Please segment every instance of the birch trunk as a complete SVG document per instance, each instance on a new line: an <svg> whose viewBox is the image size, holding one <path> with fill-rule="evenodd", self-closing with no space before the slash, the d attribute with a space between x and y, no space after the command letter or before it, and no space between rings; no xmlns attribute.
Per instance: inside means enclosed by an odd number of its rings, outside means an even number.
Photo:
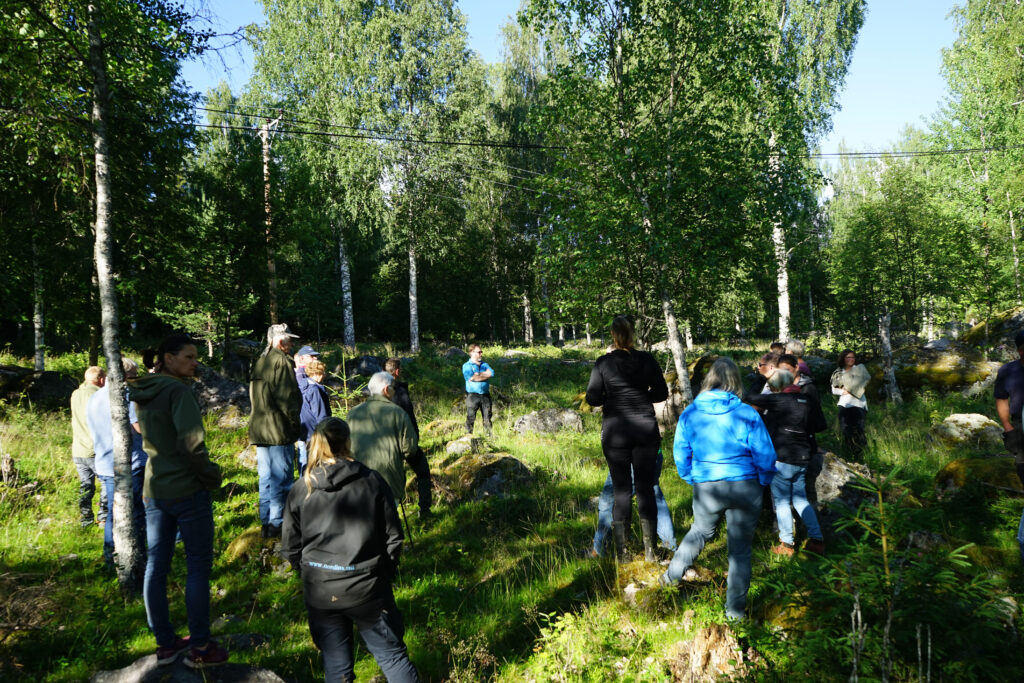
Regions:
<svg viewBox="0 0 1024 683"><path fill-rule="evenodd" d="M262 151L264 191L265 234L267 257L269 313L271 324L278 324L278 311L276 265L276 259L272 239L271 187L270 174L270 128L271 122L265 122L260 129L260 136L262 143Z"/></svg>
<svg viewBox="0 0 1024 683"><path fill-rule="evenodd" d="M135 594L141 592L144 565L141 540L133 531L133 514L134 500L131 475L130 428L119 342L117 297L112 267L111 182L107 125L110 96L107 82L104 45L101 36L99 6L91 3L88 8L89 64L93 82L91 119L95 159L96 208L94 253L100 301L104 351L106 356L113 436L115 489L112 506L116 572L122 593Z"/></svg>
<svg viewBox="0 0 1024 683"><path fill-rule="evenodd" d="M588 321L585 326L586 342L588 346L592 343L592 337L590 324Z"/></svg>
<svg viewBox="0 0 1024 683"><path fill-rule="evenodd" d="M338 232L338 248L340 283L342 294L344 330L344 345L350 349L355 349L354 321L350 269L350 265L342 226L339 221Z"/></svg>
<svg viewBox="0 0 1024 683"><path fill-rule="evenodd" d="M94 258L92 272L92 280L89 297L89 349L88 353L90 366L97 366L99 357L99 346L101 334L100 328L96 321L95 312L97 308L98 290L98 282ZM95 240L95 229L93 229L93 235Z"/></svg>
<svg viewBox="0 0 1024 683"><path fill-rule="evenodd" d="M782 216L777 213L774 217L772 237L776 265L777 287L777 296L779 315L779 334L778 339L784 342L790 338L790 313L788 263L788 255L786 247L785 231L782 220ZM780 164L776 149L776 133L771 132L769 138L769 148L770 152L769 163L771 181L781 184L780 177ZM776 189L781 195L781 186Z"/></svg>
<svg viewBox="0 0 1024 683"><path fill-rule="evenodd" d="M532 320L530 300L528 295L525 291L522 296L523 309L524 313L524 343L528 345L532 345L534 341L533 324Z"/></svg>
<svg viewBox="0 0 1024 683"><path fill-rule="evenodd" d="M891 313L887 311L879 318L879 337L883 360L884 385L887 397L892 402L900 405L903 401L896 379L893 364L890 334Z"/></svg>
<svg viewBox="0 0 1024 683"><path fill-rule="evenodd" d="M693 351L694 345L693 340L692 329L690 321L686 320L683 324L683 329L686 346L686 349L688 352Z"/></svg>
<svg viewBox="0 0 1024 683"><path fill-rule="evenodd" d="M34 371L42 373L45 369L44 307L44 291L43 276L39 253L38 238L33 234L32 243L33 267L33 314L34 336Z"/></svg>
<svg viewBox="0 0 1024 683"><path fill-rule="evenodd" d="M1020 266L1015 225L1015 216L1012 208L1008 210L1011 239L1016 297L1016 302L1018 306L1022 306L1022 294L1020 276ZM1010 195L1008 190L1006 196L1008 203L1010 200Z"/></svg>
<svg viewBox="0 0 1024 683"><path fill-rule="evenodd" d="M410 341L411 352L415 354L420 352L418 309L416 252L414 235L412 231L412 227L410 222L409 231L408 247L409 269L409 287Z"/></svg>
<svg viewBox="0 0 1024 683"><path fill-rule="evenodd" d="M667 329L668 345L672 353L678 384L684 404L689 404L693 399L692 390L686 360L686 353L682 345L672 302L664 291L661 296L663 312Z"/></svg>
<svg viewBox="0 0 1024 683"><path fill-rule="evenodd" d="M550 310L546 277L542 275L541 279L542 289L542 299L544 303L544 318L545 340L547 345L552 345L552 332Z"/></svg>

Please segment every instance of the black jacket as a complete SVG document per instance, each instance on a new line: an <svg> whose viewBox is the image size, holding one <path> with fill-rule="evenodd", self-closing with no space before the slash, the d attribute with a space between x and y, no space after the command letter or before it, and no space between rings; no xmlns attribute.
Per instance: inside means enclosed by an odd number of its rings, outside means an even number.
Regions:
<svg viewBox="0 0 1024 683"><path fill-rule="evenodd" d="M827 425L819 402L799 391L784 391L779 393L765 394L748 393L744 398L747 403L765 410L764 421L775 448L778 462L806 467L816 449L816 442L813 435L826 429Z"/></svg>
<svg viewBox="0 0 1024 683"><path fill-rule="evenodd" d="M392 385L392 402L404 410L408 415L412 424L415 433L418 440L419 434L418 425L408 389L408 383L402 382L395 380Z"/></svg>
<svg viewBox="0 0 1024 683"><path fill-rule="evenodd" d="M399 516L390 487L378 473L355 461L341 460L336 464L312 470L312 494L308 496L305 479L301 478L292 486L285 505L281 555L297 568L301 568L306 603L318 608L343 609L363 604L388 592L398 563L403 537Z"/></svg>
<svg viewBox="0 0 1024 683"><path fill-rule="evenodd" d="M592 406L603 406L602 441L609 447L628 447L634 445L654 445L660 440L653 404L667 400L668 388L660 368L650 353L634 350L628 351L616 350L600 357L593 368L586 393L586 402Z"/></svg>

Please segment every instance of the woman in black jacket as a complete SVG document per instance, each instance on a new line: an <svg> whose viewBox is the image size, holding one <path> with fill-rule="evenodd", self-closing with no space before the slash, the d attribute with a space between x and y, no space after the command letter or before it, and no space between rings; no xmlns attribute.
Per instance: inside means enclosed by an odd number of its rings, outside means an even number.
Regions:
<svg viewBox="0 0 1024 683"><path fill-rule="evenodd" d="M613 486L612 530L618 559L624 560L631 509L632 490L635 486L646 559L654 562L655 534L657 513L653 489L658 480L657 455L661 439L652 404L668 399L668 389L660 368L651 354L633 349L634 328L628 317L619 315L613 320L611 331L614 349L598 359L592 371L585 399L592 406L603 406L602 447L608 464Z"/></svg>
<svg viewBox="0 0 1024 683"><path fill-rule="evenodd" d="M419 681L403 641L404 627L393 598L392 583L404 537L391 489L379 474L351 458L349 428L346 422L333 416L318 424L309 442L308 465L303 477L290 489L285 509L282 533L282 554L301 574L311 636L323 655L326 681L354 681L352 625L357 624L361 637L389 681Z"/></svg>
<svg viewBox="0 0 1024 683"><path fill-rule="evenodd" d="M772 549L775 554L789 556L794 553L794 529L791 507L795 507L807 529L808 537L806 549L819 554L824 554L823 536L814 509L807 498L806 473L817 448L814 434L825 430L827 426L819 401L802 391L800 386L794 382L794 375L787 370L777 369L769 377L767 383L771 390L770 394L749 393L744 397L747 402L765 411L763 417L776 452L778 471L771 482L771 490L781 542Z"/></svg>

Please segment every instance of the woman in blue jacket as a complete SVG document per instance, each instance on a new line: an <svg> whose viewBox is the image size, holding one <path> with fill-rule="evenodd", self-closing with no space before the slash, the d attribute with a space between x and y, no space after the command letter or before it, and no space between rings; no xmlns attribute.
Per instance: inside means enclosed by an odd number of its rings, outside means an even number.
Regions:
<svg viewBox="0 0 1024 683"><path fill-rule="evenodd" d="M716 526L724 512L727 524L729 566L725 609L728 618L744 618L751 573L752 540L762 504L763 487L770 484L775 472L776 453L762 419L754 409L740 400L742 386L738 368L730 358L722 357L713 363L694 402L682 413L677 424L674 445L674 456L679 476L693 487L693 525L679 546L667 570L661 577L662 585L675 585L692 565L706 543L714 537Z"/></svg>

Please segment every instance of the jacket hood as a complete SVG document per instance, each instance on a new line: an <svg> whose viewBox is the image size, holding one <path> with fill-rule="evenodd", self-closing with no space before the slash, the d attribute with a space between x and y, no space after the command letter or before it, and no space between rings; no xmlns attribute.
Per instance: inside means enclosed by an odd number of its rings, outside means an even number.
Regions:
<svg viewBox="0 0 1024 683"><path fill-rule="evenodd" d="M354 480L365 476L366 467L357 461L340 460L334 464L311 471L312 489L321 489L327 491L337 491Z"/></svg>
<svg viewBox="0 0 1024 683"><path fill-rule="evenodd" d="M693 404L696 410L709 414L723 414L734 410L743 404L739 397L734 394L720 390L708 390L700 393L694 400Z"/></svg>
<svg viewBox="0 0 1024 683"><path fill-rule="evenodd" d="M128 382L129 399L141 403L149 402L166 389L183 384L187 385L185 381L165 374L149 374Z"/></svg>

